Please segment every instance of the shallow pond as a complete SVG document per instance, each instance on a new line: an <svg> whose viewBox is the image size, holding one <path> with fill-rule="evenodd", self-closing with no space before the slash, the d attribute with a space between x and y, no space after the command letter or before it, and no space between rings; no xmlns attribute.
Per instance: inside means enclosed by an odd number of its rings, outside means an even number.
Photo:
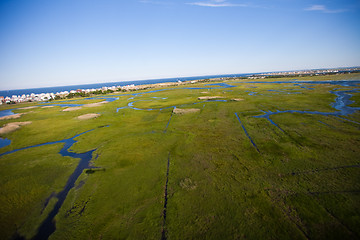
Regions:
<svg viewBox="0 0 360 240"><path fill-rule="evenodd" d="M11 140L5 138L4 140L4 138L0 138L0 148L7 146L11 144Z"/></svg>

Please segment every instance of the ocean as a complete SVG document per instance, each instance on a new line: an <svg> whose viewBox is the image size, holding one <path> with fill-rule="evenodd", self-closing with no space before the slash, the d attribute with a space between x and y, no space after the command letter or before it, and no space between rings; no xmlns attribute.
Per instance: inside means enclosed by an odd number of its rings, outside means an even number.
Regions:
<svg viewBox="0 0 360 240"><path fill-rule="evenodd" d="M144 80L126 81L116 82L102 83L90 84L76 85L62 86L52 87L38 88L24 89L10 90L0 91L0 96L6 97L10 97L13 95L31 94L32 93L36 94L45 93L54 93L63 91L67 91L79 89L90 89L94 88L95 89L103 87L120 86L124 86L133 84L137 85L150 84L163 83L167 82L186 81L197 80L210 78L233 77L242 77L252 75L251 72L247 74L236 74L218 75L198 76L190 77L168 78L158 79Z"/></svg>

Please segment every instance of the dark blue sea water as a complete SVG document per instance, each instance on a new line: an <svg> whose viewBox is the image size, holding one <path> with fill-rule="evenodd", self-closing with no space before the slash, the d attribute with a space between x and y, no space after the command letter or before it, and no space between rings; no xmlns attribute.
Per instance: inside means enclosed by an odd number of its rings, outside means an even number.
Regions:
<svg viewBox="0 0 360 240"><path fill-rule="evenodd" d="M0 96L7 96L11 97L13 95L31 94L32 93L36 94L45 93L54 93L63 91L67 91L79 89L90 89L94 88L95 89L103 87L120 86L124 86L133 84L137 85L150 84L170 82L175 82L179 80L182 81L187 81L203 79L211 78L232 77L241 77L251 75L254 73L249 74L237 74L219 75L197 76L191 77L169 78L159 79L143 80L127 81L115 82L103 83L89 84L77 85L63 86L51 87L41 88L23 89L3 91L0 91Z"/></svg>

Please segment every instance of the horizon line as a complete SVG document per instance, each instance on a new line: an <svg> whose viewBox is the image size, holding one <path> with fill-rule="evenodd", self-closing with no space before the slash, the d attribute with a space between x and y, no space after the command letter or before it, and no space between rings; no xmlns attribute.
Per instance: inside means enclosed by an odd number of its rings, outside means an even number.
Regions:
<svg viewBox="0 0 360 240"><path fill-rule="evenodd" d="M182 78L199 77L215 76L230 75L243 75L248 74L279 73L283 72L300 71L321 70L339 69L354 68L360 68L360 65L358 66L335 67L325 68L316 68L289 70L281 70L269 71L255 72L233 73L216 74L200 75L182 76L172 77L156 78L152 78L133 80L122 80L105 82L83 83L67 85L58 85L54 86L36 87L27 88L11 89L0 89L1 92L12 91L23 90L38 89L45 88L66 87L83 85L104 84L116 83L125 82L131 82L148 81L152 80L169 79L178 79Z"/></svg>

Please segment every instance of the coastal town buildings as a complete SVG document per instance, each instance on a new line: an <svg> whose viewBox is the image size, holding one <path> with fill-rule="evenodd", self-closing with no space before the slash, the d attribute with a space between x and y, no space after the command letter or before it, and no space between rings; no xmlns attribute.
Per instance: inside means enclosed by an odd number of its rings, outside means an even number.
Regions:
<svg viewBox="0 0 360 240"><path fill-rule="evenodd" d="M67 98L71 94L83 94L81 93L90 94L97 94L120 91L122 92L129 91L145 90L146 89L155 87L155 85L159 87L165 87L186 84L188 83L193 84L199 81L210 81L210 79L198 79L200 80L183 81L177 80L177 82L167 82L154 84L138 85L132 84L123 86L119 86L103 87L95 89L79 89L67 91L63 91L55 93L46 93L34 94L36 93L18 95L6 96L0 96L0 104L20 103L24 102L28 102L49 101L55 99L63 98ZM302 76L322 75L331 74L342 74L360 71L360 67L351 67L347 68L320 69L310 70L288 71L279 72L275 72L263 73L248 75L244 78L251 79L262 79L270 77ZM233 79L237 77L222 77L220 78L212 78L211 81L220 81L228 79Z"/></svg>
<svg viewBox="0 0 360 240"><path fill-rule="evenodd" d="M12 95L11 97L7 96L6 97L2 96L0 98L0 104L20 103L25 102L32 102L47 101L52 100L57 98L65 98L70 94L78 94L82 93L89 94L97 92L106 92L109 90L114 91L112 92L119 91L131 91L135 90L144 89L140 86L135 86L135 84L130 84L132 85L121 86L117 86L105 87L94 89L95 88L89 89L80 89L67 91L63 91L54 93L48 93L34 94L36 93L17 95Z"/></svg>

